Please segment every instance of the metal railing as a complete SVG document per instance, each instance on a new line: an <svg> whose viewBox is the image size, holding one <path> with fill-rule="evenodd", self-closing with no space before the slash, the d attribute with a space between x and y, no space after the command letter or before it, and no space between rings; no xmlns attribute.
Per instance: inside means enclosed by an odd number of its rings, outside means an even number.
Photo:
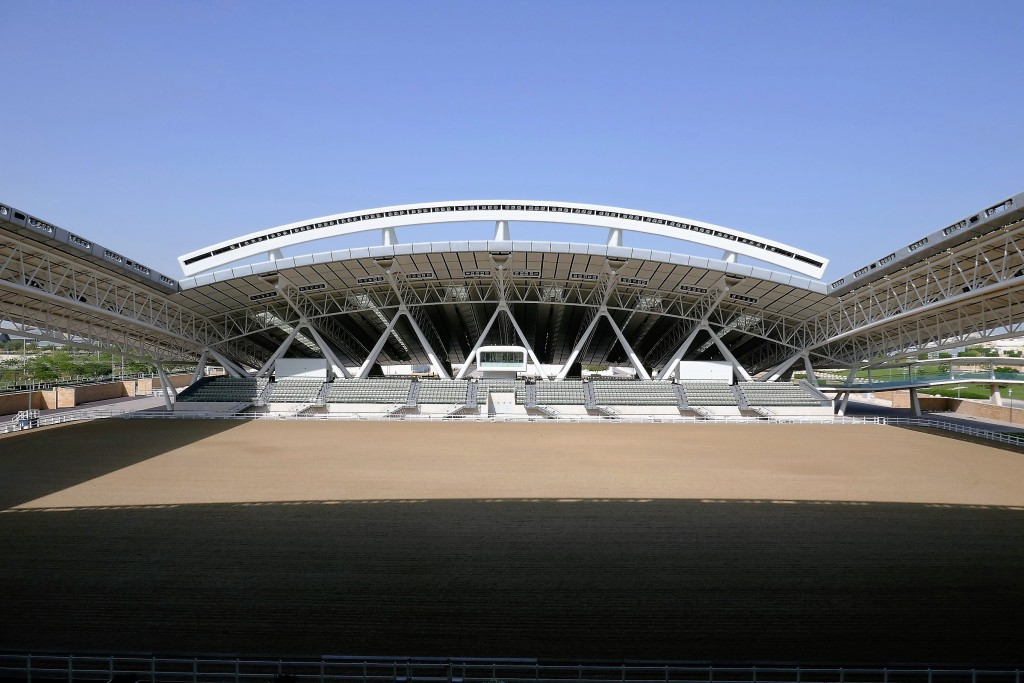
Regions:
<svg viewBox="0 0 1024 683"><path fill-rule="evenodd" d="M622 424L686 424L690 425L729 424L737 425L752 424L876 425L936 429L1010 445L1024 447L1024 432L1001 432L956 422L927 418L876 416L855 417L825 416L729 416L709 415L699 417L619 414L602 416L559 414L557 418L538 415L489 415L448 413L434 414L412 414L399 411L388 413L313 413L295 414L291 412L220 412L148 410L138 411L103 409L84 409L39 416L30 426L48 426L80 421L117 418L123 419L284 420L444 422L556 422ZM0 435L26 428L17 419L6 423L0 423Z"/></svg>
<svg viewBox="0 0 1024 683"><path fill-rule="evenodd" d="M394 659L330 656L314 659L268 659L220 657L86 656L45 654L0 654L0 677L10 679L58 681L124 681L128 683L527 683L608 683L612 681L641 683L1022 683L1021 668L992 669L945 667L861 667L778 665L703 665L679 663L580 664L539 662L531 659L488 660L484 659L405 658Z"/></svg>

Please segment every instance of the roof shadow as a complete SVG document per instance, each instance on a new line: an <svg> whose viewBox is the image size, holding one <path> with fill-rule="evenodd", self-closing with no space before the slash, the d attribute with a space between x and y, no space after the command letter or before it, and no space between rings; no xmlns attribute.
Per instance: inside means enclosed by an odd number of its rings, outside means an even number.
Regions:
<svg viewBox="0 0 1024 683"><path fill-rule="evenodd" d="M670 500L583 500L512 500L326 501L295 503L181 505L110 509L10 510L0 515L0 547L4 548L5 607L0 616L6 647L30 650L254 653L292 655L365 655L863 663L1020 664L1024 639L1024 511L1017 509L909 504Z"/></svg>
<svg viewBox="0 0 1024 683"><path fill-rule="evenodd" d="M242 420L188 420L186 430L178 420L140 419L136 420L116 420L117 434L131 440L133 447L115 452L101 447L110 431L109 420L98 420L27 431L0 437L0 510L22 504L132 465L238 426ZM46 467L40 467L40 459L46 457ZM89 443L100 445L90 449Z"/></svg>

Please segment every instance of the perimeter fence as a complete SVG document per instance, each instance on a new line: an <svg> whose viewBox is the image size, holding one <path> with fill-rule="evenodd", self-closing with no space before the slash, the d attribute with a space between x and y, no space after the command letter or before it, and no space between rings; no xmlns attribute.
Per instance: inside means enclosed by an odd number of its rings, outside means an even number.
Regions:
<svg viewBox="0 0 1024 683"><path fill-rule="evenodd" d="M314 659L273 659L212 657L59 655L55 654L0 654L0 679L40 683L111 681L115 683L571 683L869 683L1022 683L1021 668L994 669L945 667L866 667L771 665L761 666L639 662L618 664L550 662L528 659L487 660L483 659L404 658L391 659L331 656Z"/></svg>
<svg viewBox="0 0 1024 683"><path fill-rule="evenodd" d="M0 435L31 428L102 419L240 420L359 421L432 422L548 422L619 424L656 424L720 425L767 424L863 425L882 425L940 430L1013 446L1024 447L1024 432L1001 432L958 422L927 418L881 416L750 416L666 417L654 415L627 415L599 416L563 415L558 417L511 415L490 416L449 414L445 415L358 413L328 413L302 414L263 412L219 412L151 410L132 411L108 409L85 409L40 415L37 411L23 411L12 421L0 424Z"/></svg>

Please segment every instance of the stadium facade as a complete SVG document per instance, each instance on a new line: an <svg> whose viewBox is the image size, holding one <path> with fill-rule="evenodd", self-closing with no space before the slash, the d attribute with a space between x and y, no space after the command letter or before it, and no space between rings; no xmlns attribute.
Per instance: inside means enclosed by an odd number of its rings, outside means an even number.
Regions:
<svg viewBox="0 0 1024 683"><path fill-rule="evenodd" d="M269 376L280 359L324 359L340 378L368 377L391 365L429 365L438 378L468 377L483 345L510 345L525 348L531 373L539 382L563 380L592 365L632 366L641 379L668 380L679 375L682 362L727 362L736 381L777 381L798 366L813 380L815 368L856 370L913 354L1021 335L1024 300L1024 194L1017 194L919 236L841 278L822 281L828 259L775 240L685 218L637 210L561 202L512 200L458 201L397 206L338 214L254 232L187 253L179 258L185 277L177 279L15 207L0 204L0 325L9 334L119 353L152 361L159 369L170 363L220 364L232 376ZM523 221L607 228L607 239L598 244L515 240L515 225ZM490 223L494 230L478 241L399 242L396 229L461 222ZM624 246L623 233L648 233L722 251L717 259ZM294 251L312 241L366 231L380 231L381 245L286 257L282 250Z"/></svg>

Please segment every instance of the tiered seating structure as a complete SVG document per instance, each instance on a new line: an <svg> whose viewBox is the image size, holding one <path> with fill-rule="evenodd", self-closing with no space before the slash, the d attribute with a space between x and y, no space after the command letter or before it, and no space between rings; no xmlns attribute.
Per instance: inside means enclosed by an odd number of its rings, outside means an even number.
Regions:
<svg viewBox="0 0 1024 683"><path fill-rule="evenodd" d="M321 379L305 378L289 378L279 380L271 385L268 402L275 403L315 403L325 382Z"/></svg>
<svg viewBox="0 0 1024 683"><path fill-rule="evenodd" d="M665 382L645 381L631 381L627 382L611 381L599 381L590 383L597 403L601 405L660 406L679 406L679 400L674 385Z"/></svg>
<svg viewBox="0 0 1024 683"><path fill-rule="evenodd" d="M488 401L488 393L516 393L516 402L522 404L525 400L525 380L517 379L508 379L487 378L478 380L477 399L477 405L486 405Z"/></svg>
<svg viewBox="0 0 1024 683"><path fill-rule="evenodd" d="M702 381L681 381L688 404L696 407L737 406L738 402L731 385L724 382Z"/></svg>
<svg viewBox="0 0 1024 683"><path fill-rule="evenodd" d="M828 401L823 401L821 397L815 395L808 389L802 385L783 382L742 382L738 385L748 404L752 406L777 407L804 407L830 405Z"/></svg>
<svg viewBox="0 0 1024 683"><path fill-rule="evenodd" d="M375 378L377 379L338 379L331 383L325 398L325 403L376 404L405 404L407 400L412 383L411 379Z"/></svg>
<svg viewBox="0 0 1024 683"><path fill-rule="evenodd" d="M464 380L421 380L417 403L422 404L465 404L467 400L467 394L470 384Z"/></svg>
<svg viewBox="0 0 1024 683"><path fill-rule="evenodd" d="M536 382L535 387L537 404L546 405L586 405L586 397L583 382L578 380L565 380L558 382Z"/></svg>
<svg viewBox="0 0 1024 683"><path fill-rule="evenodd" d="M264 378L239 378L223 376L213 378L203 383L194 385L177 397L177 401L199 403L208 402L251 403L257 401L267 386L268 380Z"/></svg>

